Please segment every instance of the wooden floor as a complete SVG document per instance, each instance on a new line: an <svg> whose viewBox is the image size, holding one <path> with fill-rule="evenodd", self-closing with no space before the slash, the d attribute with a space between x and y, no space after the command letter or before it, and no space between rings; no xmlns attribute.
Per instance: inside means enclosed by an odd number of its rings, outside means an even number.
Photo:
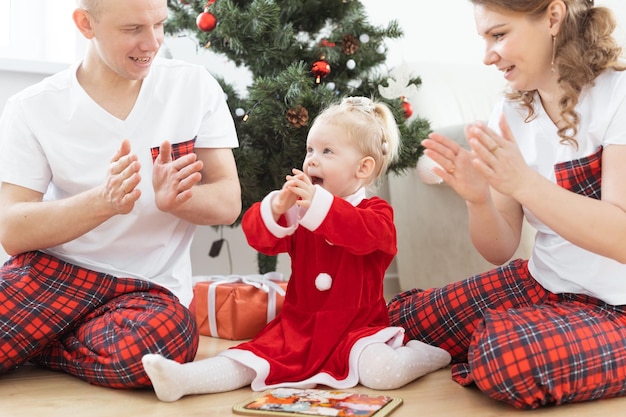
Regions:
<svg viewBox="0 0 626 417"><path fill-rule="evenodd" d="M0 417L71 417L75 416L104 417L144 417L207 417L232 415L231 406L252 397L255 393L248 388L221 394L190 396L173 403L161 403L151 390L133 391L116 390L92 386L66 374L47 371L32 365L27 365L10 374L0 377ZM473 388L463 388L451 381L448 368L428 375L398 390L383 392L384 394L403 398L403 404L392 413L392 417L418 417L422 416L451 417L481 417L532 416L568 417L597 416L609 417L626 415L626 398L614 399L527 411L519 411L507 405L490 400ZM206 337L202 337L198 358L211 356L233 344L234 342ZM353 391L377 393L381 391L372 391L359 386Z"/></svg>

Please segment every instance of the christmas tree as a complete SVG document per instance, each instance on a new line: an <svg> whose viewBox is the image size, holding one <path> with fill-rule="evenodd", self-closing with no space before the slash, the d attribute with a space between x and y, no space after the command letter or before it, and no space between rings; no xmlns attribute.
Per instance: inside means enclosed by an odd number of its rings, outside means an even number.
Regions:
<svg viewBox="0 0 626 417"><path fill-rule="evenodd" d="M417 117L409 118L413 111L405 96L407 91L420 85L420 78L399 73L394 80L385 69L386 51L385 40L399 38L404 34L394 20L384 28L368 23L363 4L355 0L174 0L168 0L170 16L166 25L166 33L173 36L191 36L199 46L224 55L238 66L243 66L251 73L252 81L245 94L238 94L227 78L217 77L225 91L236 126L241 147L234 150L242 189L243 212L269 192L282 187L285 177L295 167L301 167L304 156L308 126L321 109L345 96L364 96L385 102L393 110L402 138L401 154L389 171L397 174L414 167L422 151L419 143L430 131L429 122ZM275 270L276 258L258 255L259 273Z"/></svg>

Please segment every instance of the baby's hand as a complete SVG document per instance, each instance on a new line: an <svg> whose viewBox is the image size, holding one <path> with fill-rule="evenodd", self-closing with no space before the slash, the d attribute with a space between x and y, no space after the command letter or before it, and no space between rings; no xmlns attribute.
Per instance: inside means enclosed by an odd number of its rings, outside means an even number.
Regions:
<svg viewBox="0 0 626 417"><path fill-rule="evenodd" d="M291 188L291 181L287 175L287 181L284 183L282 188L276 196L275 195L271 202L271 207L273 215L276 221L283 214L289 210L296 202L298 198L298 195L294 194Z"/></svg>
<svg viewBox="0 0 626 417"><path fill-rule="evenodd" d="M309 177L300 170L296 169L293 169L293 176L288 176L287 179L291 182L291 186L292 192L300 198L294 203L301 207L309 208L310 206L316 190Z"/></svg>

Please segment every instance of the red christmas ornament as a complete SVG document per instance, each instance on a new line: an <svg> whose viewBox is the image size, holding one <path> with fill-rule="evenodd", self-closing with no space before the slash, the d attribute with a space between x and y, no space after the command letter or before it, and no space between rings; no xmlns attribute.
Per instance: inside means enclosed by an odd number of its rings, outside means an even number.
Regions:
<svg viewBox="0 0 626 417"><path fill-rule="evenodd" d="M413 109L411 103L404 97L402 97L402 105L405 115L405 116L407 119L411 117L413 113Z"/></svg>
<svg viewBox="0 0 626 417"><path fill-rule="evenodd" d="M198 15L196 22L197 26L201 31L208 32L214 30L217 24L217 20L215 16L207 10L209 8L205 8L204 12Z"/></svg>
<svg viewBox="0 0 626 417"><path fill-rule="evenodd" d="M324 57L321 57L320 60L314 62L312 68L312 72L316 79L315 81L317 85L320 83L322 78L328 76L331 71L330 65L325 61Z"/></svg>

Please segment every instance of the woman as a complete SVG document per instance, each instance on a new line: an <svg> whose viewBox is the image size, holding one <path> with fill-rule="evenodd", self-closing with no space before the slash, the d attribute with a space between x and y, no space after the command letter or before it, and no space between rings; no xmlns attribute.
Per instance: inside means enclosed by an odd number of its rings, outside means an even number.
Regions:
<svg viewBox="0 0 626 417"><path fill-rule="evenodd" d="M611 11L585 0L473 0L477 29L486 42L485 63L502 70L511 90L495 109L488 126L478 122L465 127L470 150L465 150L448 138L433 133L424 143L425 153L442 167L433 170L467 202L472 241L483 257L498 266L509 261L519 244L524 216L538 232L530 260L514 260L498 268L440 289L404 291L388 303L391 324L405 326L409 337L446 349L453 357L452 377L464 386L474 383L488 396L522 408L619 396L626 392L626 208L626 66L620 60L621 50L611 35L616 24Z"/></svg>

